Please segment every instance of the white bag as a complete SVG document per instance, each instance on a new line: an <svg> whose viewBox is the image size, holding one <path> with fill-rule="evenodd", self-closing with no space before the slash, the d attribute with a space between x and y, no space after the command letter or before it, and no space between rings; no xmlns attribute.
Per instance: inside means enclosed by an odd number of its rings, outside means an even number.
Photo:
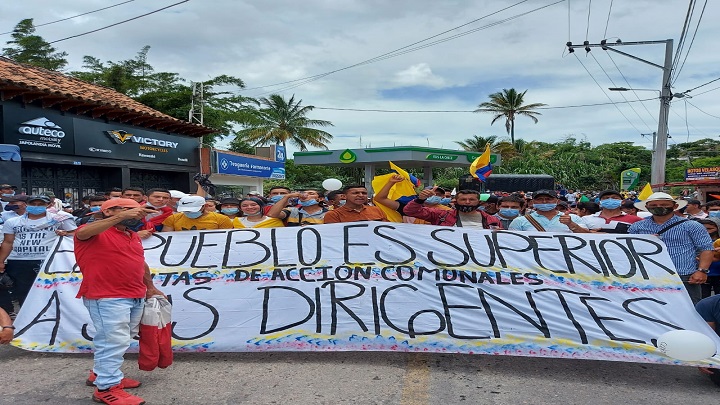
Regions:
<svg viewBox="0 0 720 405"><path fill-rule="evenodd" d="M146 325L155 326L161 329L171 322L171 316L172 306L168 300L165 297L157 295L146 300L143 311L141 322L142 325Z"/></svg>

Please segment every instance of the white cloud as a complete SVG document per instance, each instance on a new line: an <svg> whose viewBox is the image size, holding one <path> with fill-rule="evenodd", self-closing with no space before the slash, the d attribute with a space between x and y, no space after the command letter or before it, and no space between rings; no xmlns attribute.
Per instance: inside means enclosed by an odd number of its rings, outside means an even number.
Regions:
<svg viewBox="0 0 720 405"><path fill-rule="evenodd" d="M429 64L423 62L411 66L395 74L395 82L402 86L419 86L442 87L446 82L440 77L434 74Z"/></svg>

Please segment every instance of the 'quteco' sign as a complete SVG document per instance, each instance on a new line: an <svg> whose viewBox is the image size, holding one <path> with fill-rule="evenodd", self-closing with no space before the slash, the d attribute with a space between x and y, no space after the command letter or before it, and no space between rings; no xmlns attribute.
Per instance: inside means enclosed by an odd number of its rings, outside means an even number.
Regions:
<svg viewBox="0 0 720 405"><path fill-rule="evenodd" d="M73 154L73 130L72 119L50 110L46 110L32 106L23 107L10 103L3 105L4 129L4 143L19 145L22 151L64 154Z"/></svg>

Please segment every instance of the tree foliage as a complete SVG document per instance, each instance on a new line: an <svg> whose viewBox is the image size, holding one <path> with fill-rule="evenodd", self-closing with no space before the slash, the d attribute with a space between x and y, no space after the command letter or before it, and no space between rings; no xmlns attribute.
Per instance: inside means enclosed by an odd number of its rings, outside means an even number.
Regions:
<svg viewBox="0 0 720 405"><path fill-rule="evenodd" d="M8 46L2 49L2 55L21 63L25 63L51 70L58 71L63 69L67 65L66 52L57 52L57 50L40 36L35 35L35 28L33 24L33 18L21 20L15 27L11 35L12 39L6 42Z"/></svg>
<svg viewBox="0 0 720 405"><path fill-rule="evenodd" d="M491 125L501 118L505 119L506 132L510 135L511 143L515 144L515 120L517 116L525 116L533 120L534 124L538 122L537 116L542 114L534 110L538 108L547 105L542 103L523 104L525 95L527 90L519 94L514 88L509 89L505 89L501 92L497 92L489 95L490 101L480 103L474 112L490 113L494 115Z"/></svg>

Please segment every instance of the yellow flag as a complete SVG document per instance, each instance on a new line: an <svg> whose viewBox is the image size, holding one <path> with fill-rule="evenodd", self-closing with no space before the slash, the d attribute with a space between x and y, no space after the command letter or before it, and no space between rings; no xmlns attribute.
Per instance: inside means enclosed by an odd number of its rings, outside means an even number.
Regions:
<svg viewBox="0 0 720 405"><path fill-rule="evenodd" d="M402 222L402 218L401 214L397 211L380 203L375 200L373 200L376 206L382 210L386 215L388 219L392 222ZM375 176L372 181L372 187L376 193L386 185L389 180L396 173L391 173L383 175ZM388 199L396 199L395 192L394 192L398 184L392 187L388 195ZM402 184L407 182L402 182Z"/></svg>
<svg viewBox="0 0 720 405"><path fill-rule="evenodd" d="M647 183L642 190L638 197L639 200L646 200L653 192L652 187L651 189L650 183Z"/></svg>

